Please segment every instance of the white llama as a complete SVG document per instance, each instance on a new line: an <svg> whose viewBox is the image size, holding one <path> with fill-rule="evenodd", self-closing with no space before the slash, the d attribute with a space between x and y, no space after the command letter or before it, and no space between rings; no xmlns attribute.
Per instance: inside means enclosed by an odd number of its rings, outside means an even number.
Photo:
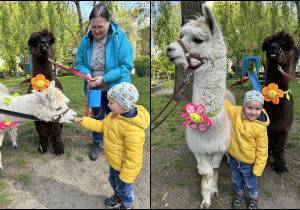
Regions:
<svg viewBox="0 0 300 210"><path fill-rule="evenodd" d="M44 121L48 122L58 120L59 123L72 123L76 117L77 114L67 106L69 100L59 89L55 87L55 81L52 81L47 89L41 92L35 91L37 90L32 90L32 94L28 94L20 96L15 97L9 94L7 87L0 83L0 108L5 110L17 112L25 114L32 115L37 118ZM10 139L13 144L13 148L17 147L16 138L17 140L17 132L15 128L5 128L0 130L0 147L2 144L5 132L8 131ZM17 117L8 115L0 114L0 122L18 122L31 121L30 119L22 118ZM1 151L0 154L0 170L3 170L1 159ZM5 101L10 101L9 104Z"/></svg>
<svg viewBox="0 0 300 210"><path fill-rule="evenodd" d="M217 182L218 177L217 170L222 160L223 155L227 152L231 137L231 122L227 115L226 108L224 105L224 99L228 100L235 106L235 101L234 97L230 91L226 89L226 74L227 64L226 55L227 51L222 34L212 12L209 7L203 4L203 17L199 17L195 20L191 20L182 26L180 34L182 39L169 45L166 49L166 55L173 64L177 65L181 65L186 69L193 69L194 75L192 102L195 106L203 105L204 109L203 113L206 115L221 110L210 118L212 125L206 131L202 132L198 130L191 129L190 126L186 126L186 138L188 146L197 159L197 166L199 174L202 175L201 192L203 199L201 204L201 208L209 208L211 204L211 196L218 195Z"/></svg>

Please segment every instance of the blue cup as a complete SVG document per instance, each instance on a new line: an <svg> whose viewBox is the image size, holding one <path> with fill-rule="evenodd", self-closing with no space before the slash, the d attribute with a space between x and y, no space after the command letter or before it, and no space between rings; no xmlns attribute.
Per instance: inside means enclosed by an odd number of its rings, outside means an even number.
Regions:
<svg viewBox="0 0 300 210"><path fill-rule="evenodd" d="M102 91L100 90L91 90L93 89L89 90L88 99L88 103L89 107L100 107L101 101L101 95ZM92 88L93 83L92 81L91 88Z"/></svg>

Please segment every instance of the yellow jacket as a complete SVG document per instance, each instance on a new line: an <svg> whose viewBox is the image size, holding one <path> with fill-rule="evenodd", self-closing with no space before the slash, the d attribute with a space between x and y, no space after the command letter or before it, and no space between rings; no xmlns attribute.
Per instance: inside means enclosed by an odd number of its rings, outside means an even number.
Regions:
<svg viewBox="0 0 300 210"><path fill-rule="evenodd" d="M231 140L228 151L234 158L241 162L249 164L254 164L253 170L253 174L257 176L261 176L266 164L268 156L268 142L267 127L270 123L269 118L264 108L262 110L266 117L266 121L264 122L257 120L252 121L242 118L243 106L234 106L229 103L226 99L224 103L227 109L227 113L232 122L232 131Z"/></svg>
<svg viewBox="0 0 300 210"><path fill-rule="evenodd" d="M105 135L103 139L105 156L107 161L111 167L120 172L119 178L126 183L132 183L136 177L139 173L142 166L143 150L143 145L145 141L145 134L144 130L149 126L150 122L150 115L148 111L142 106L136 105L138 112L137 116L130 118L126 118L118 114L116 117L111 117L111 112L103 121L96 120L89 117L84 117L81 126L97 132L101 132Z"/></svg>

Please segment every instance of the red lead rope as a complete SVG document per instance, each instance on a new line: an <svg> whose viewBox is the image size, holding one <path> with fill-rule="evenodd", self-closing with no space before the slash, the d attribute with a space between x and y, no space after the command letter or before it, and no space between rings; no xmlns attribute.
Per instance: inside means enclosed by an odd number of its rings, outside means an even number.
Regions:
<svg viewBox="0 0 300 210"><path fill-rule="evenodd" d="M71 73L84 78L88 80L86 81L89 81L87 87L87 98L86 113L86 117L88 117L89 110L88 101L88 97L89 91L91 84L91 82L87 76L81 73L74 70L69 69L55 62L49 57L48 60L53 63L53 64L59 68Z"/></svg>

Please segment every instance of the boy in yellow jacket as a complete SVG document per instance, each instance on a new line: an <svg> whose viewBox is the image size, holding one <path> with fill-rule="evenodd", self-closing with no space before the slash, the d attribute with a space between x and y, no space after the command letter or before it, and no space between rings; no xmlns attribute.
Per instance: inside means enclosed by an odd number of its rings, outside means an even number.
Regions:
<svg viewBox="0 0 300 210"><path fill-rule="evenodd" d="M250 196L250 203L248 207L250 209L256 209L258 201L258 193L256 176L261 176L266 164L268 155L268 144L267 127L269 124L269 118L265 110L262 108L264 103L264 98L262 94L254 89L246 93L244 99L243 107L239 106L234 106L225 100L225 103L228 115L232 122L232 132L231 141L228 149L232 179L236 193L233 203L233 208L240 208L244 197L244 184L246 187Z"/></svg>
<svg viewBox="0 0 300 210"><path fill-rule="evenodd" d="M138 99L139 94L135 86L127 82L123 82L114 86L107 92L108 106L111 110L111 112L103 121L96 120L89 117L77 118L83 127L97 132L102 132L104 135L104 150L106 159L110 166L109 181L114 191L114 195L104 201L107 207L113 208L118 207L122 209L132 209L134 198L132 185L142 166L143 150L143 146L145 139L145 134L144 130L150 125L150 113L143 107L135 104Z"/></svg>

